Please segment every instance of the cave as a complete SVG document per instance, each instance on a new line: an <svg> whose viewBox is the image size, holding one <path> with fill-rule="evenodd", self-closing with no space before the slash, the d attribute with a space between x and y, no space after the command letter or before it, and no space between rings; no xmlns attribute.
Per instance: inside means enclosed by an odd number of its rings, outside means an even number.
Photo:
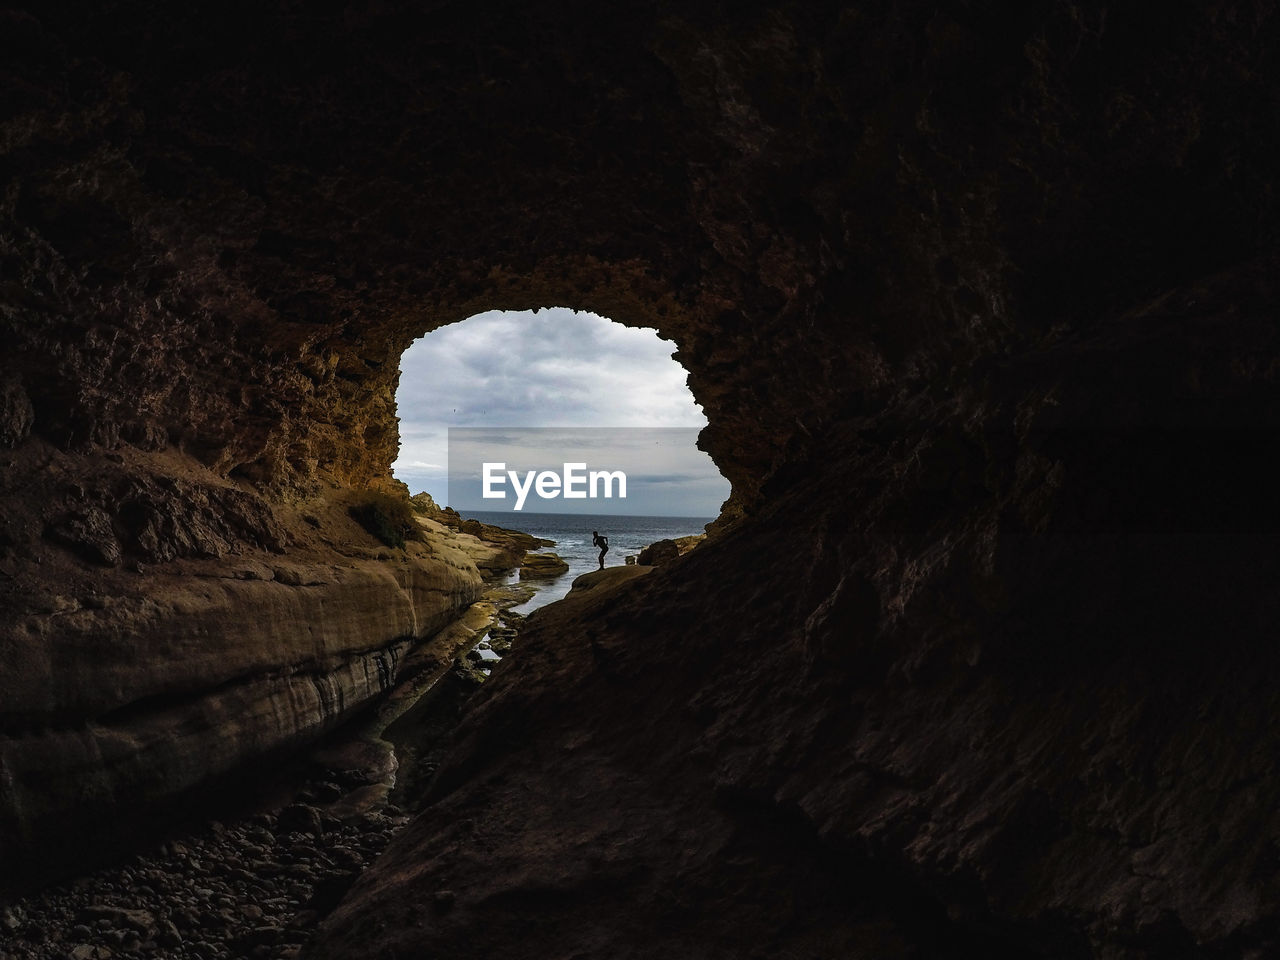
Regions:
<svg viewBox="0 0 1280 960"><path fill-rule="evenodd" d="M350 517L369 497L395 497L397 360L422 332L489 310L567 303L671 339L709 422L699 439L733 489L704 545L643 577L542 610L467 709L416 816L320 921L306 957L1268 956L1280 949L1280 755L1276 497L1270 458L1280 417L1277 354L1278 13L1273 2L1170 3L1154 14L1063 0L1008 7L957 1L580 4L234 1L210 10L125 0L91 10L15 1L0 9L0 326L0 881L7 897L87 868L86 851L134 819L163 816L217 778L278 761L385 694L391 664L457 619L481 586L477 567L433 544L379 544ZM3 913L0 954L25 933Z"/></svg>

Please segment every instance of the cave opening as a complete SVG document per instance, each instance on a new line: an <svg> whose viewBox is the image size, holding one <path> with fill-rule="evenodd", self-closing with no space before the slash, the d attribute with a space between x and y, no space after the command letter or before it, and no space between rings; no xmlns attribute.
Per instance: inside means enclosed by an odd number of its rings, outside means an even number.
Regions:
<svg viewBox="0 0 1280 960"><path fill-rule="evenodd" d="M596 533L607 536L608 565L632 563L653 543L701 537L730 494L730 486L697 441L708 420L692 394L672 344L652 328L624 325L593 312L554 307L523 311L494 309L430 332L405 349L396 396L401 443L392 473L424 507L452 507L465 517L530 534L549 542L569 570L516 609L525 613L562 597L577 576L606 565L606 555L597 555ZM513 583L528 572L512 570L507 578Z"/></svg>
<svg viewBox="0 0 1280 960"><path fill-rule="evenodd" d="M575 428L604 431L685 430L691 443L708 421L686 382L687 372L673 355L674 345L653 329L627 326L591 312L555 307L527 311L491 310L432 331L412 343L404 352L396 395L400 440L399 455L392 465L392 474L414 493L426 492L442 506L449 503L448 441L450 429L526 429ZM686 449L681 463L696 466L696 474L664 475L664 508L674 516L715 517L730 488L707 454Z"/></svg>

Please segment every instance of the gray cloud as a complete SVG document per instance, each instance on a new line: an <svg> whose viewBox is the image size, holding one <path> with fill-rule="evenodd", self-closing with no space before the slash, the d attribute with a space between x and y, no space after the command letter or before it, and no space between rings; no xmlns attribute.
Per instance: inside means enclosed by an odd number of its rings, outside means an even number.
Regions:
<svg viewBox="0 0 1280 960"><path fill-rule="evenodd" d="M402 443L394 473L415 491L425 489L441 501L446 497L446 471L432 466L446 464L448 427L703 427L706 421L685 385L686 372L669 356L675 347L652 331L625 327L592 314L556 308L536 312L490 312L434 332L413 344L402 358L400 386L397 395ZM690 495L672 503L671 513L711 516L729 491L705 454L692 450L702 465L671 472L693 477L703 466L719 484L689 483Z"/></svg>

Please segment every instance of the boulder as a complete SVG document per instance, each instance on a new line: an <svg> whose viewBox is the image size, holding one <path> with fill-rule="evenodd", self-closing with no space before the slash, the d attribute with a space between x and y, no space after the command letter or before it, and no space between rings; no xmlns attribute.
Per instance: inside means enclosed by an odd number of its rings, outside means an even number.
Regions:
<svg viewBox="0 0 1280 960"><path fill-rule="evenodd" d="M679 557L681 552L675 540L667 539L662 539L648 546L641 551L637 561L639 565L652 566L657 566L675 559Z"/></svg>
<svg viewBox="0 0 1280 960"><path fill-rule="evenodd" d="M435 516L440 513L440 509L430 494L424 491L410 497L410 502L414 511L420 514Z"/></svg>
<svg viewBox="0 0 1280 960"><path fill-rule="evenodd" d="M654 570L652 566L629 564L631 565L615 566L589 572L581 575L574 580L566 599L574 599L592 591L601 591L647 574Z"/></svg>
<svg viewBox="0 0 1280 960"><path fill-rule="evenodd" d="M557 577L569 571L569 564L555 553L534 553L525 555L520 568L520 579L539 579Z"/></svg>

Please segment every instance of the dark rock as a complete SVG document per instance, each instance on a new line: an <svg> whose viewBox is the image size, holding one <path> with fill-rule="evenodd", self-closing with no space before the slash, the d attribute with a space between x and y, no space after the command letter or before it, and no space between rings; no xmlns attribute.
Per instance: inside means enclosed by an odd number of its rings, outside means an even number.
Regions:
<svg viewBox="0 0 1280 960"><path fill-rule="evenodd" d="M679 548L675 541L670 539L658 540L641 550L636 561L641 565L656 566L678 558L680 554Z"/></svg>
<svg viewBox="0 0 1280 960"><path fill-rule="evenodd" d="M490 645L490 649L500 656L505 656L510 653L512 646L512 640L508 637L496 637L491 634Z"/></svg>
<svg viewBox="0 0 1280 960"><path fill-rule="evenodd" d="M82 559L105 566L114 566L119 563L121 556L120 544L113 529L110 516L99 507L86 506L63 515L48 525L45 531L46 539L70 548Z"/></svg>
<svg viewBox="0 0 1280 960"><path fill-rule="evenodd" d="M357 871L363 868L365 864L365 856L358 851L344 846L335 846L328 851L335 864L341 867Z"/></svg>
<svg viewBox="0 0 1280 960"><path fill-rule="evenodd" d="M595 591L601 593L607 592L613 588L649 574L654 568L649 566L629 565L622 565L590 571L574 578L568 598L579 598L588 592Z"/></svg>
<svg viewBox="0 0 1280 960"><path fill-rule="evenodd" d="M334 910L360 875L355 871L341 871L328 874L317 880L313 893L307 903L307 907L322 914L328 914Z"/></svg>
<svg viewBox="0 0 1280 960"><path fill-rule="evenodd" d="M478 686L484 683L489 675L479 667L478 662L462 656L453 662L453 675L464 683L471 686Z"/></svg>
<svg viewBox="0 0 1280 960"><path fill-rule="evenodd" d="M11 934L16 933L23 925L25 921L25 911L20 907L9 904L0 905L0 928Z"/></svg>
<svg viewBox="0 0 1280 960"><path fill-rule="evenodd" d="M155 938L158 945L167 948L176 948L181 946L183 942L182 936L176 925L170 919L160 920L157 926L157 930Z"/></svg>
<svg viewBox="0 0 1280 960"><path fill-rule="evenodd" d="M314 786L315 799L320 802L330 802L339 798L343 795L344 791L340 785L330 782L321 782Z"/></svg>
<svg viewBox="0 0 1280 960"><path fill-rule="evenodd" d="M299 911L290 921L286 935L286 939L299 940L306 940L314 931L315 925L320 921L320 914L314 909L309 908Z"/></svg>
<svg viewBox="0 0 1280 960"><path fill-rule="evenodd" d="M1276 505L1270 457L1279 425L1277 19L1269 1L1130 5L1045 0L1008 13L991 4L843 3L520 5L323 4L167 5L127 2L0 11L5 123L0 384L22 384L1 401L2 487L0 826L6 884L34 882L50 863L80 863L89 839L246 763L297 748L391 686L396 655L349 659L410 631L431 637L479 593L477 566L443 542L376 561L342 504L393 487L399 354L428 327L490 308L574 300L671 339L709 421L699 440L734 486L720 519L697 550L636 580L586 578L568 602L539 610L465 722L416 822L325 927L314 956L818 956L1275 954L1280 868ZM45 525L96 503L146 574L79 569L40 538ZM325 588L229 577L276 554L332 576ZM490 907L432 924L433 892L447 885ZM99 611L45 600L97 594L113 601ZM100 453L123 439L141 446L115 464ZM75 529L69 547L116 561Z"/></svg>
<svg viewBox="0 0 1280 960"><path fill-rule="evenodd" d="M285 931L282 927L271 925L257 926L246 934L239 938L238 945L243 949L250 949L262 945L274 945L280 942Z"/></svg>
<svg viewBox="0 0 1280 960"><path fill-rule="evenodd" d="M153 913L147 910L109 906L90 905L84 908L80 915L83 920L95 922L104 929L111 929L119 927L128 927L148 936L156 930L156 919Z"/></svg>
<svg viewBox="0 0 1280 960"><path fill-rule="evenodd" d="M320 813L316 808L305 804L293 804L281 810L278 817L278 829L283 833L297 832L319 837L323 835L324 831Z"/></svg>
<svg viewBox="0 0 1280 960"><path fill-rule="evenodd" d="M20 383L15 380L0 380L0 446L14 447L30 435L34 419L34 410L27 394Z"/></svg>

